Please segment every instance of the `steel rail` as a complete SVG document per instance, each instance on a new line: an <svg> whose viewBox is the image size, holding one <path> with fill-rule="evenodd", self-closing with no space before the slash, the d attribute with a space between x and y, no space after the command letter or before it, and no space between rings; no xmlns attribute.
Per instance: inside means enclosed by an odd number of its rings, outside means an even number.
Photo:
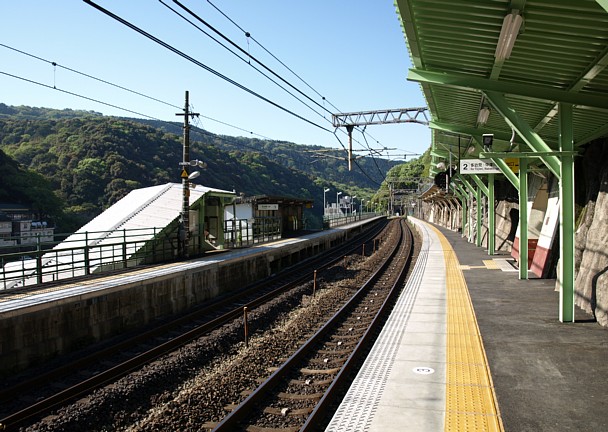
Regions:
<svg viewBox="0 0 608 432"><path fill-rule="evenodd" d="M401 228L401 235L398 243L384 262L368 279L351 298L348 302L341 307L335 314L267 379L261 384L231 412L219 422L213 430L215 432L226 432L239 430L240 424L251 412L254 406L260 403L267 395L269 391L280 383L288 372L293 369L294 365L310 353L311 349L318 344L322 337L332 329L336 324L359 300L368 291L368 287L377 281L398 254L405 237L403 224ZM389 303L386 299L373 321L375 328L379 323L378 317L383 315ZM391 294L403 277L403 269L397 282L391 289ZM369 340L370 330L365 332L365 341ZM361 340L356 347L362 346ZM353 357L352 353L348 361ZM407 254L411 256L411 251Z"/></svg>
<svg viewBox="0 0 608 432"><path fill-rule="evenodd" d="M364 357L368 347L375 339L376 330L380 328L385 315L392 306L401 289L412 261L414 244L411 229L407 228L406 233L410 247L406 254L406 261L383 304L377 313L368 329L364 334L355 348L311 413L299 432L306 432L316 430L321 422L327 417L330 407L337 398L337 393L351 380L349 377L356 367L360 359Z"/></svg>
<svg viewBox="0 0 608 432"><path fill-rule="evenodd" d="M0 420L0 430L6 430L22 423L32 417L82 395L117 379L167 353L172 351L242 315L244 305L250 310L266 302L296 285L309 280L312 276L307 272L303 272L301 264L293 267L261 281L252 284L246 289L225 298L205 308L183 316L171 322L110 347L105 350L91 354L84 359L78 360L57 370L51 371L36 378L4 390L0 394L0 400L7 400L31 387L56 378L67 371L71 372L98 360L101 355L108 355L129 348L133 348L134 344L158 336L167 331L185 323L190 322L209 312L236 302L239 306L222 315L153 348L131 358L94 376L39 401ZM387 223L378 223L374 228L350 240L336 249L329 250L321 255L310 258L299 263L308 267L319 263L323 263L319 268L324 269L343 259L345 251L352 252L358 249L363 238L367 242L379 234ZM288 278L293 277L290 281L279 286L249 302L242 303L245 294L257 291L275 280Z"/></svg>

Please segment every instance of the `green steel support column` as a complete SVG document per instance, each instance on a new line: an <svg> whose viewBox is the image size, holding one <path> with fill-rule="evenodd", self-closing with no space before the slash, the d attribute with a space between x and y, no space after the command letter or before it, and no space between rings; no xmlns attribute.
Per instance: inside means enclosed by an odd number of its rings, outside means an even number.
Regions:
<svg viewBox="0 0 608 432"><path fill-rule="evenodd" d="M461 204L462 217L461 228L462 226L461 233L461 237L465 237L466 219L467 215L468 203L467 204L468 197L468 193L458 184L454 183L455 186L459 193Z"/></svg>
<svg viewBox="0 0 608 432"><path fill-rule="evenodd" d="M462 209L462 237L465 237L465 228L468 232L467 222L468 208L468 194L463 194Z"/></svg>
<svg viewBox="0 0 608 432"><path fill-rule="evenodd" d="M481 200L484 198L480 195L483 193L488 199L488 204L490 201L490 190L479 177L477 174L472 174L471 177L477 186L479 191L479 200L480 202L477 208L478 213L478 217L483 214L483 207L481 204ZM495 207L488 205L488 245L489 247L489 239L494 236L489 234L493 232L491 227L490 229L490 211L493 215ZM479 224L478 234L483 227L483 217L479 220ZM481 235L478 236L477 246L481 246L482 242L481 239ZM490 255L494 255L493 251Z"/></svg>
<svg viewBox="0 0 608 432"><path fill-rule="evenodd" d="M476 245L480 247L482 246L481 231L482 233L482 218L483 214L482 207L482 193L487 197L489 203L489 189L483 182L478 175L474 174L470 176L476 184L478 189L476 194L478 203L477 208L477 216L478 220L477 229L477 238ZM494 206L488 206L488 220L489 222L490 216L489 212L494 210L489 208ZM491 229L488 222L488 230ZM493 253L490 254L493 255Z"/></svg>
<svg viewBox="0 0 608 432"><path fill-rule="evenodd" d="M480 187L476 191L476 216L477 220L476 225L476 246L481 247L482 241L481 236L482 238L482 191Z"/></svg>
<svg viewBox="0 0 608 432"><path fill-rule="evenodd" d="M478 193L477 189L473 187L469 181L461 174L456 174L465 187L469 190L472 195L473 193L477 197ZM472 233L472 229L471 222L469 219L468 228L468 239L471 239ZM481 211L480 208L480 199L477 199L477 208L478 218ZM477 228L476 232L480 232L481 226L478 222L477 224ZM472 210L472 201L469 206ZM481 235L477 235L478 239L480 239Z"/></svg>
<svg viewBox="0 0 608 432"><path fill-rule="evenodd" d="M463 201L462 196L457 187L454 184L454 196L456 200L456 208L457 214L456 218L459 215L461 215L462 207L462 203ZM460 229L462 233L462 224L460 228ZM462 218L459 220L462 221Z"/></svg>
<svg viewBox="0 0 608 432"><path fill-rule="evenodd" d="M474 193L476 192L476 190L468 180L462 175L458 173L454 176L457 177L463 183L464 187L465 187L470 191Z"/></svg>
<svg viewBox="0 0 608 432"><path fill-rule="evenodd" d="M574 203L575 199L574 178L574 157L566 152L561 159L560 200L560 256L561 264L558 277L560 292L560 302L559 321L564 322L575 322L574 307L575 261L574 262L575 242ZM571 104L559 103L560 135L560 151L569 152L574 150L573 137L573 109Z"/></svg>
<svg viewBox="0 0 608 432"><path fill-rule="evenodd" d="M488 174L488 255L495 255L495 209L494 186L494 174Z"/></svg>
<svg viewBox="0 0 608 432"><path fill-rule="evenodd" d="M488 196L488 188L479 177L477 174L472 174L468 176L470 176L481 191L484 195Z"/></svg>
<svg viewBox="0 0 608 432"><path fill-rule="evenodd" d="M519 193L519 225L520 229L519 258L520 263L519 268L519 279L525 280L528 279L528 212L527 208L528 194L528 181L527 177L528 171L528 160L525 158L521 158L520 161L519 182L520 186Z"/></svg>

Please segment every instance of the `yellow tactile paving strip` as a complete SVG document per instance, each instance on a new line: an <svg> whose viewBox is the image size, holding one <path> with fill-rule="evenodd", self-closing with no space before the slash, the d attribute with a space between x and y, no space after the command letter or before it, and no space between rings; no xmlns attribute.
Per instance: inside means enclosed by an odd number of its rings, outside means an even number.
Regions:
<svg viewBox="0 0 608 432"><path fill-rule="evenodd" d="M488 364L472 304L459 262L449 242L439 231L435 230L441 242L445 257L448 313L447 320L446 396L445 431L504 431L501 420Z"/></svg>
<svg viewBox="0 0 608 432"><path fill-rule="evenodd" d="M485 266L489 269L494 269L499 270L500 268L496 262L496 261L493 260L492 259L488 260L482 260Z"/></svg>

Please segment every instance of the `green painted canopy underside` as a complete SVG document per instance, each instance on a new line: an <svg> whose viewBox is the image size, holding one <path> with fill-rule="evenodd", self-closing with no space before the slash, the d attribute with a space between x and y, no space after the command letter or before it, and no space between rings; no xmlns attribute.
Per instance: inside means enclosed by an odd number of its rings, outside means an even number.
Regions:
<svg viewBox="0 0 608 432"><path fill-rule="evenodd" d="M608 136L608 0L396 0L395 4L413 66L407 74L409 80L419 82L429 108L435 155L450 151L454 159L478 156L481 134L494 133L495 151L535 151L517 130L511 146L512 124L501 112L506 107L516 113L528 136L535 135L535 142L554 150L559 150L559 102L573 104L572 133L576 150L595 139ZM504 17L515 10L524 18L509 59L497 61L494 56ZM479 111L484 105L491 109L487 123L481 126L477 121ZM491 95L501 95L498 107L494 105ZM446 158L434 155L432 167ZM541 164L542 160L532 160L530 164ZM473 153L467 150L472 146L477 148Z"/></svg>

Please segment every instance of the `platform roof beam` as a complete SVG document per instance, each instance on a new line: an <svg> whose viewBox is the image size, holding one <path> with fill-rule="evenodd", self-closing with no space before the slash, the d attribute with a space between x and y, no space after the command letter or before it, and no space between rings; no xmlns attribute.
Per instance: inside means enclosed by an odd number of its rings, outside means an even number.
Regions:
<svg viewBox="0 0 608 432"><path fill-rule="evenodd" d="M510 107L504 95L496 92L485 92L487 98L498 112L502 115L504 119L518 134L531 149L537 152L551 152L552 150L544 141L521 117L516 110ZM558 179L560 175L560 162L558 157L549 155L541 157L545 164Z"/></svg>

